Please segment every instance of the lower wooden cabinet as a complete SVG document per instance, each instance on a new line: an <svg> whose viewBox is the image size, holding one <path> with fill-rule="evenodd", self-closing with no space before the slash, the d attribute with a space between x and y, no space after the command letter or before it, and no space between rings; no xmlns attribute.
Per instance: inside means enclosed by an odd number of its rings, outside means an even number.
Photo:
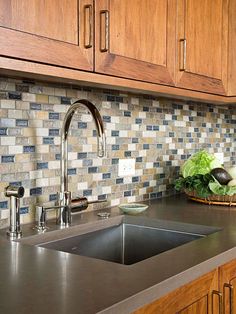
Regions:
<svg viewBox="0 0 236 314"><path fill-rule="evenodd" d="M219 268L219 275L220 291L222 292L223 300L223 314L236 314L236 260L234 260L224 265Z"/></svg>
<svg viewBox="0 0 236 314"><path fill-rule="evenodd" d="M163 297L133 312L133 314L236 314L236 259L224 265L177 289Z"/></svg>

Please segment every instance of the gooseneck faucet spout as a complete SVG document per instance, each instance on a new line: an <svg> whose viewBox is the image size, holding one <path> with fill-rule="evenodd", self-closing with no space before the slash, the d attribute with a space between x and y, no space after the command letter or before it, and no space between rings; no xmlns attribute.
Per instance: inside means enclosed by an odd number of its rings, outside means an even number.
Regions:
<svg viewBox="0 0 236 314"><path fill-rule="evenodd" d="M86 107L92 115L94 121L96 126L97 131L98 147L97 149L99 158L105 156L105 138L104 127L102 119L100 114L96 107L90 101L82 99L75 102L71 105L66 114L64 120L62 128L61 139L61 189L59 197L59 205L60 207L57 221L59 225L65 226L69 225L71 221L71 214L70 210L71 200L71 194L68 190L68 137L70 124L73 117L78 108L82 105Z"/></svg>

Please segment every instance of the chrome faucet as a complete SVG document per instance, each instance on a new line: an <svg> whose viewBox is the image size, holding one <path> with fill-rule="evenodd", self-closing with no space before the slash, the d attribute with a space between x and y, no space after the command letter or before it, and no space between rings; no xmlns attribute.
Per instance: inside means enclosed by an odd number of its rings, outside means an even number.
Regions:
<svg viewBox="0 0 236 314"><path fill-rule="evenodd" d="M72 201L71 197L71 193L68 189L68 137L70 124L73 117L78 108L82 105L88 109L92 115L96 126L97 132L98 147L97 149L99 158L105 156L105 138L104 127L102 119L100 114L96 107L90 101L82 99L75 102L71 105L66 114L63 123L61 137L61 189L59 195L59 201L57 223L63 226L68 226L71 222L71 205ZM83 203L84 199L81 199Z"/></svg>

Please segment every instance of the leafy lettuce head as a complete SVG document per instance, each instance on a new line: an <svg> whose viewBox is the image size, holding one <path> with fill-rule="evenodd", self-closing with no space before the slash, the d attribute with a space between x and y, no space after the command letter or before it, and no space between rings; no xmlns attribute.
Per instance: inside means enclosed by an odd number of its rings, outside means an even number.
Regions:
<svg viewBox="0 0 236 314"><path fill-rule="evenodd" d="M183 177L185 178L189 176L193 176L199 174L204 175L208 173L213 169L215 168L222 167L222 165L218 159L213 155L204 150L201 150L190 157L183 165L180 170Z"/></svg>

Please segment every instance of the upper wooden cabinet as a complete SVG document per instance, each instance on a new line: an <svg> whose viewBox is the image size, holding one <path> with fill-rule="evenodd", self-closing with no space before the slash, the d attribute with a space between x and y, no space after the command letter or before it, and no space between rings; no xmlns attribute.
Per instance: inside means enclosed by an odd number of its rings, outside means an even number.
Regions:
<svg viewBox="0 0 236 314"><path fill-rule="evenodd" d="M150 82L170 85L174 85L175 39L175 0L111 0L97 0L95 3L96 20L95 25L96 30L95 71L99 73L104 73L110 75Z"/></svg>
<svg viewBox="0 0 236 314"><path fill-rule="evenodd" d="M178 44L177 51L177 86L189 89L218 94L226 94L227 82L227 54L228 18L228 0L177 0L177 40Z"/></svg>
<svg viewBox="0 0 236 314"><path fill-rule="evenodd" d="M0 41L1 45L0 52L1 55L11 57L66 67L87 70L93 70L93 53L92 49L93 23L93 0L57 0L44 1L40 0L0 0Z"/></svg>

